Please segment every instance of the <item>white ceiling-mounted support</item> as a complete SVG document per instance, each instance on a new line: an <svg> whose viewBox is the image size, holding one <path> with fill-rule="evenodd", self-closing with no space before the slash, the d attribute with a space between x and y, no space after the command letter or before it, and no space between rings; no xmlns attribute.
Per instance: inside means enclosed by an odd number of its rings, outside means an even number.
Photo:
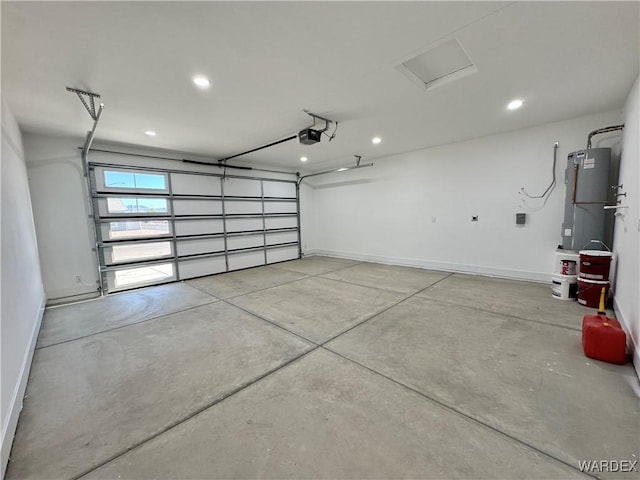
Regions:
<svg viewBox="0 0 640 480"><path fill-rule="evenodd" d="M100 104L99 108L96 115L92 129L87 133L87 137L82 151L83 157L86 160L88 152L91 147L92 142L95 135L96 129L104 108L104 104Z"/></svg>
<svg viewBox="0 0 640 480"><path fill-rule="evenodd" d="M89 174L88 153L91 147L98 123L101 117L104 108L104 104L100 104L96 112L94 98L100 98L101 95L73 88L66 87L66 90L76 94L93 120L93 125L91 130L87 132L86 139L81 151L81 158L84 176L86 183L90 217L93 221L94 243L93 250L97 261L98 285L98 291L102 297L104 294L104 283L101 266L98 226L96 219L96 214L98 209L97 204L92 196L92 190L91 179ZM88 104L86 98L88 99Z"/></svg>
<svg viewBox="0 0 640 480"><path fill-rule="evenodd" d="M92 129L88 133L82 149L82 154L83 172L86 177L88 174L88 163L87 156L93 140L97 126L102 114L104 107L103 103L100 104L98 110L96 111L94 99L96 98L100 98L100 95L95 93L85 91L69 87L65 87L67 91L78 94L77 95L94 122Z"/></svg>
<svg viewBox="0 0 640 480"><path fill-rule="evenodd" d="M342 172L344 171L373 166L373 163L361 164L361 156L357 155L353 155L356 159L356 164L351 166L337 168L329 170L314 173L302 176L300 176L298 180L299 185L303 179L315 176L323 175L333 173Z"/></svg>
<svg viewBox="0 0 640 480"><path fill-rule="evenodd" d="M328 138L329 143L335 138L338 127L338 122L330 120L326 118L313 113L303 108L303 112L309 115L314 119L314 123L308 128L314 129L321 133L325 134ZM316 120L320 120L325 122L325 127L322 129L315 129ZM335 123L335 127L333 133L330 135L326 133L331 123Z"/></svg>
<svg viewBox="0 0 640 480"><path fill-rule="evenodd" d="M322 132L326 132L328 129L330 124L335 122L333 122L333 121L313 113L308 110L304 109L303 108L303 112L310 116L314 119L314 123L308 128L313 128L316 124L316 120L320 120L325 122L325 127L322 129L315 129L318 131Z"/></svg>
<svg viewBox="0 0 640 480"><path fill-rule="evenodd" d="M66 90L73 93L76 93L78 97L81 101L89 114L94 121L97 121L99 114L99 109L96 113L94 98L100 98L100 95L94 93L81 90L69 87L66 87ZM89 104L85 98L86 96L88 98ZM103 107L102 103L99 107Z"/></svg>

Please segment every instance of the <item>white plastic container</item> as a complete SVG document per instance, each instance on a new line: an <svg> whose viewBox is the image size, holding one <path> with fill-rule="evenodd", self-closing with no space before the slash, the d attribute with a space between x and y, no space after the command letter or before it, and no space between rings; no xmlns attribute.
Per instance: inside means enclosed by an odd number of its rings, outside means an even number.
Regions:
<svg viewBox="0 0 640 480"><path fill-rule="evenodd" d="M578 275L565 275L554 273L552 276L552 296L557 299L564 300L568 300L576 298L577 294L577 288L578 286L577 281Z"/></svg>
<svg viewBox="0 0 640 480"><path fill-rule="evenodd" d="M573 260L561 260L561 269L560 274L569 276L576 275L577 271L577 262Z"/></svg>
<svg viewBox="0 0 640 480"><path fill-rule="evenodd" d="M560 249L555 250L555 260L553 273L558 274L563 274L563 268L564 270L564 275L569 275L571 276L577 274L579 270L579 266L580 256L578 252L573 252Z"/></svg>

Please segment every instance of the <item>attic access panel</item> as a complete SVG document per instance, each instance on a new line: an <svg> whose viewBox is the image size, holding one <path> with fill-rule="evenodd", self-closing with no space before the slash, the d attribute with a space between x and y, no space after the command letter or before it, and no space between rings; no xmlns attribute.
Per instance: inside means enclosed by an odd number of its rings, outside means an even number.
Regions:
<svg viewBox="0 0 640 480"><path fill-rule="evenodd" d="M476 72L477 69L456 38L452 38L433 47L418 55L406 60L396 67L402 73L415 83L425 89L433 88Z"/></svg>

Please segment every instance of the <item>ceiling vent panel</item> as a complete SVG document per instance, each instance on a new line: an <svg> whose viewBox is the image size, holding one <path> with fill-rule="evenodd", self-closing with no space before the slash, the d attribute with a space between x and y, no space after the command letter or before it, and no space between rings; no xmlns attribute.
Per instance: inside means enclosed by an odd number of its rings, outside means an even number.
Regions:
<svg viewBox="0 0 640 480"><path fill-rule="evenodd" d="M453 38L428 49L428 50L401 63L396 68L414 82L425 89L433 88L476 72L477 69L457 40Z"/></svg>

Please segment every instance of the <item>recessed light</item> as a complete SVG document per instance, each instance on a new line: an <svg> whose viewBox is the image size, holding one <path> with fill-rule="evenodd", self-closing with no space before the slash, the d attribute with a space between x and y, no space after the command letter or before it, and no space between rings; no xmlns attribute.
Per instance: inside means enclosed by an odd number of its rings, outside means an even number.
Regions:
<svg viewBox="0 0 640 480"><path fill-rule="evenodd" d="M515 110L519 108L523 105L523 101L520 99L514 99L514 100L510 102L507 106L507 109L511 110Z"/></svg>
<svg viewBox="0 0 640 480"><path fill-rule="evenodd" d="M202 89L210 88L211 84L211 80L210 80L206 77L202 75L198 75L193 77L193 81L196 86Z"/></svg>
<svg viewBox="0 0 640 480"><path fill-rule="evenodd" d="M340 172L348 170L348 169L344 167L343 168L339 168L339 169L335 171Z"/></svg>
<svg viewBox="0 0 640 480"><path fill-rule="evenodd" d="M156 136L157 134L158 133L152 130L148 130L144 132L146 135L151 136Z"/></svg>
<svg viewBox="0 0 640 480"><path fill-rule="evenodd" d="M376 136L372 138L372 143L377 145L381 143L381 138Z"/></svg>
<svg viewBox="0 0 640 480"><path fill-rule="evenodd" d="M305 156L301 156L303 157L300 157L300 161L303 162L305 162L309 159Z"/></svg>

